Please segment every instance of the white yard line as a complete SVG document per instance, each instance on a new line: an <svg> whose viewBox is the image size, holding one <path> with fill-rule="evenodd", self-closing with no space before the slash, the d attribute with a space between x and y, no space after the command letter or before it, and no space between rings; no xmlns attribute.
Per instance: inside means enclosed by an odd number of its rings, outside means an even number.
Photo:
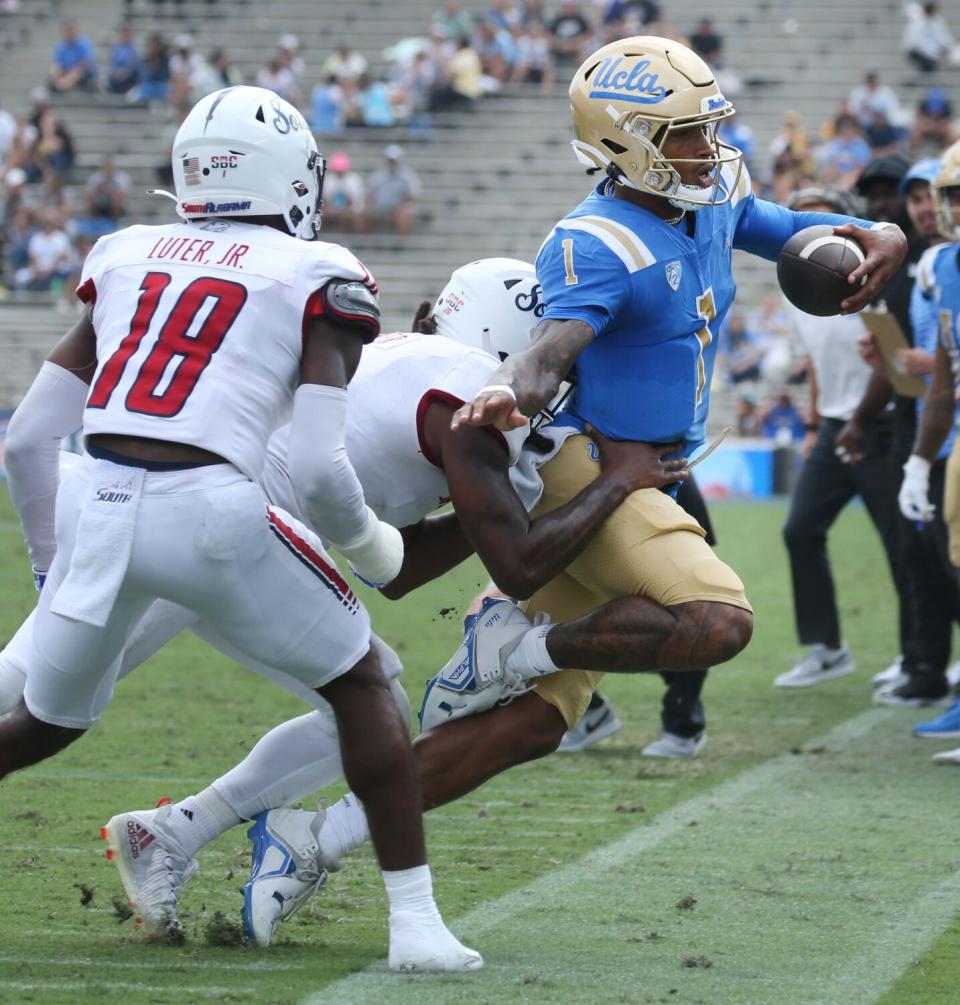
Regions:
<svg viewBox="0 0 960 1005"><path fill-rule="evenodd" d="M175 994L181 1001L185 995L192 995L195 999L249 996L258 993L255 989L233 988L218 986L186 985L179 982L161 985L150 985L138 982L123 982L93 978L89 981L35 981L7 980L0 978L0 989L29 992L52 991L87 992L94 990L125 991L164 995Z"/></svg>
<svg viewBox="0 0 960 1005"><path fill-rule="evenodd" d="M678 805L616 840L456 919L450 927L487 955L487 968L477 975L392 976L382 962L319 989L303 1005L346 1004L385 1000L397 1005L456 999L460 1004L498 1000L550 1002L641 1000L641 991L656 1000L722 1002L726 1005L867 1005L880 997L912 961L932 943L960 907L960 873L954 872L960 847L960 802L955 797L956 774L929 763L929 751L913 741L901 709L871 708L804 746L805 753L780 755ZM437 877L441 902L444 879Z"/></svg>
<svg viewBox="0 0 960 1005"><path fill-rule="evenodd" d="M145 959L138 961L120 961L103 958L77 957L56 957L37 955L0 955L0 964L13 964L27 966L55 967L59 966L133 970L142 969L157 969L157 959ZM180 958L165 963L166 968L173 971L188 970L226 970L242 972L266 972L281 971L286 972L305 969L302 964L272 962L265 960L239 963L219 960L212 964L209 960L190 960Z"/></svg>

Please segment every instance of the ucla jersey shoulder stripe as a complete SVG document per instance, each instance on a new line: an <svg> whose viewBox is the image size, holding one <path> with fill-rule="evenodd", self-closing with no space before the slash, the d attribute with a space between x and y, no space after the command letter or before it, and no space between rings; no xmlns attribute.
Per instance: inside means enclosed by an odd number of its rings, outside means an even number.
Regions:
<svg viewBox="0 0 960 1005"><path fill-rule="evenodd" d="M591 235L599 240L621 260L629 273L634 273L655 263L656 258L644 242L628 228L621 224L601 216L584 216L579 218L565 219L558 225L558 229L580 231Z"/></svg>
<svg viewBox="0 0 960 1005"><path fill-rule="evenodd" d="M721 176L725 185L728 189L733 186L736 178L736 188L730 200L731 207L735 206L745 197L749 194L752 189L748 168L743 163L738 179L733 167L729 165L724 165L721 170Z"/></svg>

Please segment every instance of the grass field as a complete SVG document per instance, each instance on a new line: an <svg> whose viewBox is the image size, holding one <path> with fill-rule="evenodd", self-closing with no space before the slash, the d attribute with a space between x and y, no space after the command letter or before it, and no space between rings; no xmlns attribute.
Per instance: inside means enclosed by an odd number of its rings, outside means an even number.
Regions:
<svg viewBox="0 0 960 1005"><path fill-rule="evenodd" d="M428 815L428 837L440 906L454 930L487 957L483 972L456 978L390 975L385 969L385 902L370 853L355 855L321 895L290 921L267 953L236 945L239 888L246 879L249 845L238 828L201 853L201 871L184 892L181 913L189 938L181 948L146 945L116 910L123 890L97 834L109 815L196 791L235 762L265 730L301 708L296 701L185 636L122 684L102 724L61 756L3 782L0 862L5 906L0 923L0 1001L56 1003L182 1003L207 1000L268 1003L445 1002L629 1003L946 1005L960 1000L960 806L957 771L930 763L937 745L910 737L910 727L930 713L871 705L869 678L896 654L894 600L873 532L858 507L846 514L836 530L834 554L846 636L860 665L856 675L793 694L773 690L772 677L790 665L796 651L779 505L729 504L715 507L721 553L743 576L757 613L755 641L735 663L714 672L705 691L711 741L701 759L683 764L647 761L638 752L658 729L660 678L608 678L605 688L625 725L620 733L586 755L555 756L508 773L466 799ZM406 662L406 686L416 707L423 682L448 656L458 637L457 609L482 579L471 566L397 605L371 598L374 623ZM13 631L34 602L28 565L5 490L0 490L0 637Z"/></svg>

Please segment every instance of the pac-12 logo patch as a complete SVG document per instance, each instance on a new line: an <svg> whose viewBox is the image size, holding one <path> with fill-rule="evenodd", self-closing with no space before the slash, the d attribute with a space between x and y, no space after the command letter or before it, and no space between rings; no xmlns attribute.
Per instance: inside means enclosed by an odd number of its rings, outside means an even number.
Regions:
<svg viewBox="0 0 960 1005"><path fill-rule="evenodd" d="M673 291L677 291L681 282L682 272L682 266L680 260L676 260L665 264L665 272L667 283Z"/></svg>

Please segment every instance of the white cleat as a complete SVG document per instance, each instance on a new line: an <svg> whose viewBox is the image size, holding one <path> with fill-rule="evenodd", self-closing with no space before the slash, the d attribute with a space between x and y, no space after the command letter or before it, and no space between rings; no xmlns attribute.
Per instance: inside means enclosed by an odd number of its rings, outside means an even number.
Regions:
<svg viewBox="0 0 960 1005"><path fill-rule="evenodd" d="M484 599L479 614L465 622L465 638L450 661L428 682L419 713L422 732L452 720L486 711L498 704L508 703L528 689L528 685L520 676L505 669L507 659L533 625L512 601Z"/></svg>
<svg viewBox="0 0 960 1005"><path fill-rule="evenodd" d="M871 681L873 688L897 687L907 682L908 678L902 671L903 656L899 655L892 664L884 670L880 671L873 676Z"/></svg>
<svg viewBox="0 0 960 1005"><path fill-rule="evenodd" d="M684 737L662 730L656 739L643 748L640 756L670 759L692 758L698 756L707 744L707 735L704 730L692 737Z"/></svg>
<svg viewBox="0 0 960 1005"><path fill-rule="evenodd" d="M296 912L324 886L330 873L341 869L339 861L321 852L318 837L326 812L319 808L316 812L291 809L268 810L256 816L247 834L253 844L251 877L243 889L242 923L245 939L262 947L269 946L278 924Z"/></svg>
<svg viewBox="0 0 960 1005"><path fill-rule="evenodd" d="M932 756L932 761L943 764L960 764L960 748L943 751Z"/></svg>
<svg viewBox="0 0 960 1005"><path fill-rule="evenodd" d="M399 911L391 913L389 925L390 934L389 961L390 969L397 972L418 972L429 971L462 972L478 970L483 966L483 958L478 952L462 945L449 931L437 913L435 920L424 919L422 915Z"/></svg>
<svg viewBox="0 0 960 1005"><path fill-rule="evenodd" d="M150 937L167 937L181 931L177 915L179 891L197 871L198 862L184 853L178 841L165 827L171 812L169 802L164 800L156 809L130 812L114 816L101 830L101 837L108 842L107 858L117 866L128 898L137 915L136 927Z"/></svg>
<svg viewBox="0 0 960 1005"><path fill-rule="evenodd" d="M807 653L797 661L791 670L781 674L774 679L774 686L782 688L803 688L851 674L855 671L856 665L846 645L834 650L822 644L817 644L810 647Z"/></svg>

